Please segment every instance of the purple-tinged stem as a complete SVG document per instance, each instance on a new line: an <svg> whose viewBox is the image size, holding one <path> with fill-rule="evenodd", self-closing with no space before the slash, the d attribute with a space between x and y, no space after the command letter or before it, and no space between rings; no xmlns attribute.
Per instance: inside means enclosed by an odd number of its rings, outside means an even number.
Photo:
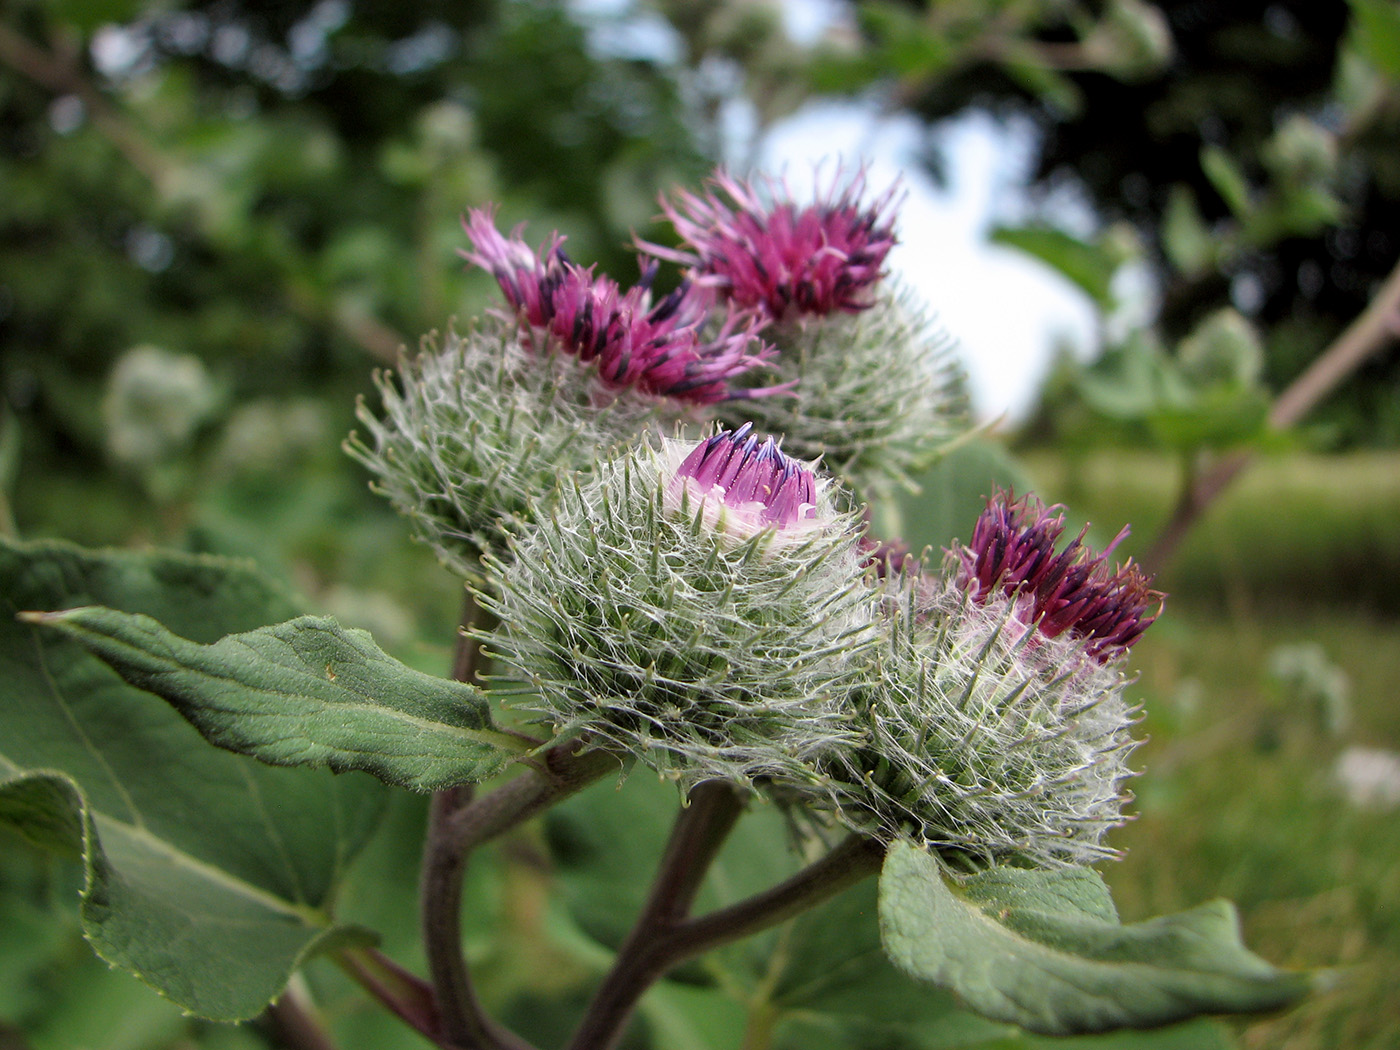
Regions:
<svg viewBox="0 0 1400 1050"><path fill-rule="evenodd" d="M654 949L687 917L706 874L743 809L742 800L733 786L721 781L708 781L693 788L686 806L677 817L647 900L625 942L621 945L614 965L595 994L570 1046L575 1050L605 1050L619 1039L642 993L664 973Z"/></svg>
<svg viewBox="0 0 1400 1050"><path fill-rule="evenodd" d="M431 800L420 875L420 920L429 972L435 993L440 1038L465 1050L526 1050L527 1044L487 1016L475 994L462 947L461 912L463 878L471 844L454 833L454 820L473 799L472 785L463 785L436 792ZM468 591L453 670L454 680L469 682L474 679L482 661L481 647L470 631L481 623L484 614Z"/></svg>
<svg viewBox="0 0 1400 1050"><path fill-rule="evenodd" d="M372 996L412 1028L436 1044L441 1045L440 1028L434 991L431 985L407 971L375 949L347 949L337 953L333 958L349 976Z"/></svg>
<svg viewBox="0 0 1400 1050"><path fill-rule="evenodd" d="M771 889L730 906L693 918L676 917L678 921L649 930L639 939L640 921L594 1000L570 1046L570 1050L607 1050L614 1046L638 1001L648 988L678 964L713 949L751 935L790 919L879 871L885 851L881 843L853 834L823 857Z"/></svg>

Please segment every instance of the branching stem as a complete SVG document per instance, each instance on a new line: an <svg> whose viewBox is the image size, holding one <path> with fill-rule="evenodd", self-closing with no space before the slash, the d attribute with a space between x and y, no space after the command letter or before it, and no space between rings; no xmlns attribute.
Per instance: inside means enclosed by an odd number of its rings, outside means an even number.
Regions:
<svg viewBox="0 0 1400 1050"><path fill-rule="evenodd" d="M1366 309L1274 400L1267 423L1276 430L1286 430L1300 421L1373 354L1400 338L1400 266L1398 262ZM1237 451L1221 457L1210 469L1187 477L1173 513L1141 562L1148 572L1155 575L1167 567L1181 543L1202 514L1249 464L1253 457L1249 451Z"/></svg>
<svg viewBox="0 0 1400 1050"><path fill-rule="evenodd" d="M708 865L719 845L711 830L687 829L684 813L673 834L652 896L592 1003L570 1046L570 1050L606 1050L615 1045L640 998L649 987L682 961L761 931L797 915L880 870L884 849L876 842L853 834L823 857L771 889L730 906L693 918L685 917L704 872L677 877L668 876L669 864L684 851ZM699 814L690 820L697 824L718 818Z"/></svg>
<svg viewBox="0 0 1400 1050"><path fill-rule="evenodd" d="M640 997L664 972L654 948L688 916L704 877L742 811L742 801L733 786L720 781L708 781L694 788L674 825L648 897L614 963L594 997L572 1043L574 1049L603 1050L619 1039Z"/></svg>
<svg viewBox="0 0 1400 1050"><path fill-rule="evenodd" d="M348 949L335 954L335 961L348 975L374 998L416 1031L440 1046L440 1026L433 987L407 971L375 949Z"/></svg>

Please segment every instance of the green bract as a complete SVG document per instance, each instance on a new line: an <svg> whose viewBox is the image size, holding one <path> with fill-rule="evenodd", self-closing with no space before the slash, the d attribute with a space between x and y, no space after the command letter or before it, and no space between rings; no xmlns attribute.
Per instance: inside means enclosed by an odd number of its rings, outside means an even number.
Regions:
<svg viewBox="0 0 1400 1050"><path fill-rule="evenodd" d="M793 381L793 394L727 402L720 406L720 417L732 425L751 419L759 431L783 435L784 450L800 459L821 459L826 467L866 495L891 482L907 486L966 425L960 372L950 353L951 341L931 323L909 294L884 287L870 308L854 314L837 313L821 317L802 317L770 326L763 334L781 350L772 369L755 370L753 383L761 387Z"/></svg>
<svg viewBox="0 0 1400 1050"><path fill-rule="evenodd" d="M512 695L515 707L538 714L562 734L583 734L610 742L685 784L718 777L742 783L769 776L802 786L817 777L813 763L855 740L848 701L865 667L864 652L876 636L876 593L865 582L858 554L859 515L837 511L829 484L821 484L813 517L790 529L758 529L673 481L674 470L690 447L669 442L661 451L645 447L607 462L592 479L565 487L552 511L513 540L511 564L488 558L498 595L481 596L502 622L493 642L495 654L519 679L494 694Z"/></svg>
<svg viewBox="0 0 1400 1050"><path fill-rule="evenodd" d="M357 415L368 431L368 438L352 437L346 449L376 475L376 486L413 524L418 538L431 546L446 566L465 577L480 576L479 557L486 550L502 551L505 531L512 522L528 519L532 506L547 498L561 473L589 469L601 450L624 440L635 440L657 417L658 401L632 393L607 393L580 362L546 348L526 345L515 322L488 316L463 335L448 331L440 348L430 342L417 357L402 359L398 373L375 376L383 404L382 419L361 403Z"/></svg>

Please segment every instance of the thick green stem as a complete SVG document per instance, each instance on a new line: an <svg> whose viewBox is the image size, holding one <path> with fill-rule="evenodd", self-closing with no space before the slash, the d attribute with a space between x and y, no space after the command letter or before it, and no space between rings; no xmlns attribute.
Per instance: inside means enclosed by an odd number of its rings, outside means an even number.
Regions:
<svg viewBox="0 0 1400 1050"><path fill-rule="evenodd" d="M853 834L835 847L829 853L773 888L730 906L690 919L676 927L667 940L666 948L671 966L705 952L762 931L796 916L880 871L884 856L884 846L876 840Z"/></svg>
<svg viewBox="0 0 1400 1050"><path fill-rule="evenodd" d="M606 750L588 747L586 743L571 741L547 749L538 755L531 768L457 810L450 820L446 834L458 849L468 851L508 831L582 789L610 772L620 772L624 767L624 759Z"/></svg>

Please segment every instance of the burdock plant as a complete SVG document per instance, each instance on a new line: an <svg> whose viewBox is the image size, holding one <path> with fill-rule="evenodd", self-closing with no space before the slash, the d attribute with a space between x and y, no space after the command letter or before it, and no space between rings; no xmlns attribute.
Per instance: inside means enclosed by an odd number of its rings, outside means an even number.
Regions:
<svg viewBox="0 0 1400 1050"><path fill-rule="evenodd" d="M433 339L378 381L348 450L468 590L451 680L424 675L386 656L366 633L291 612L247 567L178 555L94 555L48 545L6 548L6 592L25 614L2 645L26 721L0 762L0 817L37 841L85 856L84 924L95 949L202 1017L244 1020L278 997L274 1020L323 1046L295 970L319 951L432 1044L457 1050L528 1050L473 981L461 934L463 874L471 852L601 779L663 779L678 813L629 934L578 953L600 976L565 1045L580 1050L617 1046L643 994L689 958L795 919L754 978L739 955L687 973L706 1012L736 989L752 1003L745 1047L785 1047L783 996L798 996L783 967L849 980L842 1016L820 1021L827 1045L861 1047L874 1028L889 1045L925 1045L916 1022L894 1027L886 1007L985 1039L1151 1027L1205 1013L1276 1009L1301 996L1307 982L1248 953L1226 903L1124 926L1092 864L1115 855L1105 834L1123 819L1135 713L1125 661L1163 602L1136 567L1071 538L1056 508L998 491L939 566L870 529L871 500L916 477L965 426L948 343L884 273L900 198L894 189L867 200L864 175L840 173L806 204L777 181L717 174L706 189L662 197L674 247L642 242L641 279L630 288L568 257L558 233L531 249L520 230L502 235L488 206L467 213L465 260L495 277L504 298L487 316ZM181 716L218 747L277 765L362 771L391 786L432 793L419 885L425 975L373 948L373 934L329 918L340 875L381 811L383 787L364 777L278 771L192 744ZM737 878L710 880L721 904L696 912L711 866L739 821L781 814L779 833L745 839ZM618 905L637 896L609 858L645 847L645 823L618 828L598 852ZM547 1034L568 1005L545 1002L564 977L531 973L532 1005L513 1014ZM500 943L489 955L519 969L553 956ZM663 1027L634 1033L630 1046L679 1046ZM884 949L899 971L869 961L876 920ZM511 853L548 866L537 836ZM954 991L960 1004L921 998L921 984ZM879 872L878 901L854 888ZM689 1045L729 1046L693 1030ZM570 805L605 805L595 792Z"/></svg>

